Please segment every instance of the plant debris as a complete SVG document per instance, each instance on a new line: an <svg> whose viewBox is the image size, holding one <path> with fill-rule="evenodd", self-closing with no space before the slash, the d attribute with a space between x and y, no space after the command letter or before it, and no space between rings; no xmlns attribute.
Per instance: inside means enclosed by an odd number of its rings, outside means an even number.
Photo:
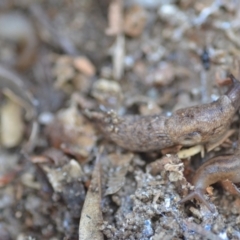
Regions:
<svg viewBox="0 0 240 240"><path fill-rule="evenodd" d="M205 104L214 103L229 90L232 83L229 73L240 79L239 56L240 2L232 0L189 1L157 0L133 0L71 1L53 0L49 1L1 0L0 5L0 183L0 239L6 240L45 239L53 240L105 239L114 240L137 239L141 240L154 239L240 239L239 195L238 184L225 181L207 187L205 197L215 210L214 214L201 202L192 200L182 204L178 202L195 189L191 184L197 170L207 159L233 154L237 147L239 124L239 112L233 114L220 137L208 143L186 144L182 141L163 149L159 146L149 149L150 139L155 139L158 144L160 135L145 136L143 145L141 136L150 128L149 121L153 115L161 117L161 129L166 130L165 119L172 119L177 111L195 106L210 106ZM131 124L139 126L137 135L130 126L120 137L121 147L107 136L118 133L127 116L139 116L131 119ZM102 119L109 132L99 130L99 117L95 122L88 116L98 113L108 117ZM190 126L177 124L178 132L172 136L180 139L177 134ZM214 119L210 111L208 126ZM137 141L141 142L137 149L132 147ZM139 119L146 119L140 127ZM202 124L196 131L203 131Z"/></svg>

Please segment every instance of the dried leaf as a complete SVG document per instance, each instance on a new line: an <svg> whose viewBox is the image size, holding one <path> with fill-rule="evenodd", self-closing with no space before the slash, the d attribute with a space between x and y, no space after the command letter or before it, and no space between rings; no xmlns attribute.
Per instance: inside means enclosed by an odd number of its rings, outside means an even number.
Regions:
<svg viewBox="0 0 240 240"><path fill-rule="evenodd" d="M131 37L138 37L142 32L146 24L146 19L147 15L145 9L143 8L139 5L135 5L130 8L127 11L125 15L124 22L124 30L125 34Z"/></svg>
<svg viewBox="0 0 240 240"><path fill-rule="evenodd" d="M106 30L106 34L109 35L117 35L121 33L122 31L122 24L123 20L122 11L122 0L114 0L110 3L109 7L108 14L109 27Z"/></svg>
<svg viewBox="0 0 240 240"><path fill-rule="evenodd" d="M99 229L100 224L103 222L102 213L100 205L101 199L101 183L100 164L100 160L101 154L100 152L97 158L96 163L92 176L92 180L87 193L81 215L79 226L79 240L88 240L92 239L97 240L103 240L104 238L102 233Z"/></svg>
<svg viewBox="0 0 240 240"><path fill-rule="evenodd" d="M125 181L125 176L128 170L129 164L133 157L133 154L110 154L108 157L113 165L111 169L109 170L109 174L110 176L107 183L108 187L106 191L105 195L108 195L113 194L120 190L123 185L124 185Z"/></svg>
<svg viewBox="0 0 240 240"><path fill-rule="evenodd" d="M58 88L64 88L64 85L69 81L73 79L75 74L75 70L72 63L73 63L73 61L72 57L68 56L58 56L56 60L55 61L55 65L53 70L53 74L56 78L55 87Z"/></svg>
<svg viewBox="0 0 240 240"><path fill-rule="evenodd" d="M53 146L57 148L60 148L66 152L69 153L77 158L82 158L80 157L86 158L89 154L94 146L97 138L95 134L94 126L85 120L83 116L79 114L79 113L75 106L71 106L70 108L62 110L57 114L57 117L54 122L49 125L47 129L47 133Z"/></svg>
<svg viewBox="0 0 240 240"><path fill-rule="evenodd" d="M206 191L208 195L213 196L213 190L214 190L212 186L210 186L206 188Z"/></svg>
<svg viewBox="0 0 240 240"><path fill-rule="evenodd" d="M147 171L151 173L151 174L155 176L157 175L164 170L164 166L169 163L173 163L172 162L171 158L165 156L160 159L158 159L151 163L147 165Z"/></svg>
<svg viewBox="0 0 240 240"><path fill-rule="evenodd" d="M47 172L47 176L55 192L59 192L59 193L63 191L65 187L65 182L74 182L74 180L78 180L82 175L82 171L81 167L77 161L76 160L72 160L60 168L49 168L48 166L44 165L42 165L42 168Z"/></svg>
<svg viewBox="0 0 240 240"><path fill-rule="evenodd" d="M76 69L81 72L87 76L94 76L96 72L95 66L90 62L90 60L85 57L81 56L82 57L78 57L74 59L73 60L73 64Z"/></svg>

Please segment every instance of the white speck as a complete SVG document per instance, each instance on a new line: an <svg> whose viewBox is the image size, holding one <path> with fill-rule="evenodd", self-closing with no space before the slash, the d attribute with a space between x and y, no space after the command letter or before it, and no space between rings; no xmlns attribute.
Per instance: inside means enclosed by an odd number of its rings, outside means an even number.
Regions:
<svg viewBox="0 0 240 240"><path fill-rule="evenodd" d="M228 240L227 233L225 232L221 232L223 233L219 233L218 235L221 239L226 240Z"/></svg>
<svg viewBox="0 0 240 240"><path fill-rule="evenodd" d="M169 4L168 5L164 5L159 9L161 10L159 10L161 14L170 15L172 15L176 13L177 12L177 8L173 5Z"/></svg>
<svg viewBox="0 0 240 240"><path fill-rule="evenodd" d="M165 198L165 207L168 208L170 207L170 198Z"/></svg>
<svg viewBox="0 0 240 240"><path fill-rule="evenodd" d="M46 125L52 122L54 118L54 115L52 113L48 112L44 112L40 114L38 119L40 124Z"/></svg>
<svg viewBox="0 0 240 240"><path fill-rule="evenodd" d="M214 94L212 94L211 97L212 101L217 101L219 98L219 96Z"/></svg>
<svg viewBox="0 0 240 240"><path fill-rule="evenodd" d="M133 67L134 63L134 60L132 56L125 56L124 60L125 66L125 67L129 68Z"/></svg>
<svg viewBox="0 0 240 240"><path fill-rule="evenodd" d="M167 112L166 115L168 117L172 116L172 112Z"/></svg>

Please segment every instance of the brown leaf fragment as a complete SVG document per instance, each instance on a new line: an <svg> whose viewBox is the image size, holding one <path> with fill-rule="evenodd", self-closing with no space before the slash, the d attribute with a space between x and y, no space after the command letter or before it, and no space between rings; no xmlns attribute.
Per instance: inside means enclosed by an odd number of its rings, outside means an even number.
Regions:
<svg viewBox="0 0 240 240"><path fill-rule="evenodd" d="M231 79L228 77L222 77L220 71L218 71L217 73L216 71L215 77L215 81L218 86L223 86L232 84L231 83Z"/></svg>
<svg viewBox="0 0 240 240"><path fill-rule="evenodd" d="M128 170L128 168L126 165L125 167L117 168L116 170L108 180L108 187L106 191L105 195L109 195L113 194L117 192L124 186L125 180L125 176Z"/></svg>
<svg viewBox="0 0 240 240"><path fill-rule="evenodd" d="M106 34L111 36L116 35L117 35L122 32L122 24L123 20L122 11L122 0L114 0L110 3L108 13L108 18L109 26L106 30Z"/></svg>
<svg viewBox="0 0 240 240"><path fill-rule="evenodd" d="M210 186L206 188L206 191L208 195L213 196L213 190L214 190L212 186Z"/></svg>
<svg viewBox="0 0 240 240"><path fill-rule="evenodd" d="M131 37L138 37L142 32L146 24L146 12L144 8L138 5L134 5L128 9L125 15L124 22L124 30L125 34Z"/></svg>
<svg viewBox="0 0 240 240"><path fill-rule="evenodd" d="M58 89L64 89L64 85L68 82L74 78L75 70L72 63L72 58L68 56L60 56L59 58L58 56L54 63L53 74L56 79L55 86Z"/></svg>
<svg viewBox="0 0 240 240"><path fill-rule="evenodd" d="M43 170L47 173L47 177L55 192L62 193L64 190L66 186L66 183L72 183L76 181L82 177L82 171L81 167L77 161L72 159L68 163L61 167L55 168L51 168L46 165L42 165Z"/></svg>
<svg viewBox="0 0 240 240"><path fill-rule="evenodd" d="M72 159L64 165L60 167L59 166L55 166L48 164L41 164L39 169L45 173L47 178L43 181L47 181L47 187L52 193L52 190L60 196L64 202L71 216L78 219L82 208L85 197L85 189L83 184L81 180L83 176L83 172L81 166L76 160ZM51 154L54 155L54 152ZM57 156L53 156L54 158ZM42 181L41 182L43 185Z"/></svg>
<svg viewBox="0 0 240 240"><path fill-rule="evenodd" d="M69 162L69 160L67 156L60 150L53 148L49 148L44 152L42 157L44 157L48 158L48 161L53 161L56 166L61 166Z"/></svg>
<svg viewBox="0 0 240 240"><path fill-rule="evenodd" d="M148 163L147 170L147 171L151 173L154 177L155 176L160 173L160 172L164 170L164 166L167 164L172 162L171 159L165 156L160 159L157 159L157 160L149 164Z"/></svg>
<svg viewBox="0 0 240 240"><path fill-rule="evenodd" d="M174 154L175 153L179 152L179 151L182 147L182 145L176 145L174 146L162 149L161 152L163 155L170 153Z"/></svg>
<svg viewBox="0 0 240 240"><path fill-rule="evenodd" d="M87 157L89 153L84 149L78 147L80 146L76 145L73 145L65 143L63 144L61 144L61 149L64 153L75 157L79 162L83 162Z"/></svg>
<svg viewBox="0 0 240 240"><path fill-rule="evenodd" d="M74 106L60 111L57 115L56 119L47 127L46 132L49 139L53 147L58 148L71 155L73 155L80 160L87 157L91 151L96 141L96 137L94 132L94 128L91 124L86 122L82 115L79 114L77 108Z"/></svg>
<svg viewBox="0 0 240 240"><path fill-rule="evenodd" d="M79 57L75 57L77 58L73 59L73 64L75 68L79 71L83 73L87 76L91 76L95 75L96 71L95 67L91 62L90 60L85 57L81 56Z"/></svg>
<svg viewBox="0 0 240 240"><path fill-rule="evenodd" d="M105 194L106 195L114 194L115 193L121 189L125 182L125 177L128 170L129 164L133 157L133 154L110 154L109 157L113 165L109 172L109 177L107 185L108 187Z"/></svg>
<svg viewBox="0 0 240 240"><path fill-rule="evenodd" d="M92 180L88 190L87 194L81 214L79 226L79 240L87 240L91 239L98 240L103 240L104 238L102 233L99 229L99 227L103 222L102 212L101 209L100 205L101 199L101 182L100 163L101 153L98 153L98 154L94 170L92 174Z"/></svg>

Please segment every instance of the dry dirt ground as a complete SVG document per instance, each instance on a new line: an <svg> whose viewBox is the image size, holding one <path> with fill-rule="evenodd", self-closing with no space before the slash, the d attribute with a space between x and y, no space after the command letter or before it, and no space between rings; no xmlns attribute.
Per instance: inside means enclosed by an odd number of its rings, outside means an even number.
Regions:
<svg viewBox="0 0 240 240"><path fill-rule="evenodd" d="M228 72L239 78L240 28L240 2L232 0L199 1L183 0L98 0L0 0L0 169L0 240L47 239L51 240L124 239L154 240L181 239L240 239L240 199L227 191L218 183L208 188L206 197L215 210L214 214L196 200L181 205L177 203L192 189L191 180L199 166L211 157L233 153L238 139L239 117L237 112L223 139L210 144L192 146L188 148L163 149L147 152L136 152L122 148L107 138L99 129L98 125L86 116L86 109L102 112L113 110L120 116L131 114L169 116L178 109L214 101L229 88Z"/></svg>

